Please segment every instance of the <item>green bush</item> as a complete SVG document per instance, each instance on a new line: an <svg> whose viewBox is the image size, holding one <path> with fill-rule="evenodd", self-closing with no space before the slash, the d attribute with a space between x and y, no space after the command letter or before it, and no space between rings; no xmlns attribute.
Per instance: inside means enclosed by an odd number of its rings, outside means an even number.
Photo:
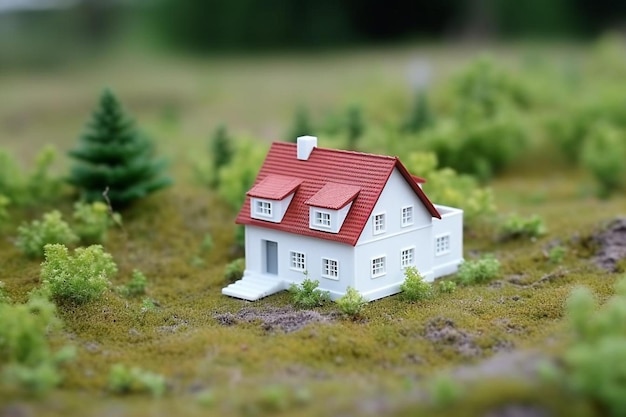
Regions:
<svg viewBox="0 0 626 417"><path fill-rule="evenodd" d="M303 106L298 106L295 112L293 117L292 124L287 133L285 140L288 142L297 142L297 137L311 135L315 134L311 123L308 109Z"/></svg>
<svg viewBox="0 0 626 417"><path fill-rule="evenodd" d="M492 189L480 187L475 179L467 175L459 175L454 170L447 168L437 169L438 164L437 157L434 153L413 152L403 161L410 172L426 179L424 190L432 201L438 204L446 205L463 209L464 223L465 227L471 227L482 221L490 220L496 212Z"/></svg>
<svg viewBox="0 0 626 417"><path fill-rule="evenodd" d="M78 238L67 223L63 220L60 212L55 210L51 212L44 214L42 220L33 220L30 225L24 224L18 228L18 236L16 242L17 247L28 256L33 257L39 257L43 255L45 245L59 243L57 244L70 245L78 241Z"/></svg>
<svg viewBox="0 0 626 417"><path fill-rule="evenodd" d="M0 230L4 224L5 224L9 217L9 212L8 214L7 207L9 206L10 202L9 198L1 194L0 195Z"/></svg>
<svg viewBox="0 0 626 417"><path fill-rule="evenodd" d="M245 258L239 258L234 260L227 264L224 270L224 278L227 283L232 283L242 278L244 273L245 267Z"/></svg>
<svg viewBox="0 0 626 417"><path fill-rule="evenodd" d="M437 288L440 293L452 293L456 290L457 284L453 281L447 280L443 280L445 281L440 281Z"/></svg>
<svg viewBox="0 0 626 417"><path fill-rule="evenodd" d="M491 255L486 255L481 258L476 260L468 261L463 262L459 267L457 277L461 284L467 285L483 283L495 278L499 275L500 263L496 258Z"/></svg>
<svg viewBox="0 0 626 417"><path fill-rule="evenodd" d="M419 90L416 95L415 99L407 118L402 128L403 131L412 134L417 133L433 125L434 119L431 113L428 97L424 91Z"/></svg>
<svg viewBox="0 0 626 417"><path fill-rule="evenodd" d="M93 245L86 248L80 248L76 249L73 256L69 254L68 249L59 243L45 246L45 259L41 267L41 278L45 288L57 303L79 305L98 299L109 286L109 278L117 273L117 267L110 254L106 253L100 245Z"/></svg>
<svg viewBox="0 0 626 417"><path fill-rule="evenodd" d="M241 140L237 144L231 163L222 167L219 172L219 185L217 191L218 195L234 210L239 210L244 201L247 192L252 186L265 157L266 149L255 141L247 140Z"/></svg>
<svg viewBox="0 0 626 417"><path fill-rule="evenodd" d="M172 180L164 175L165 161L153 159L153 144L147 137L136 130L132 122L128 120L120 103L111 91L104 90L100 98L99 105L92 115L92 119L85 132L80 138L79 145L68 154L77 161L72 167L68 181L81 190L84 199L90 202L102 201L104 192L114 207L124 206L151 193L170 185Z"/></svg>
<svg viewBox="0 0 626 417"><path fill-rule="evenodd" d="M359 139L363 136L365 129L365 125L363 119L361 106L354 105L349 107L347 111L346 123L347 139L347 149L352 150L357 150L359 147Z"/></svg>
<svg viewBox="0 0 626 417"><path fill-rule="evenodd" d="M561 263L567 252L566 248L560 245L558 245L551 248L548 253L548 259L551 263L556 264Z"/></svg>
<svg viewBox="0 0 626 417"><path fill-rule="evenodd" d="M434 379L429 387L432 403L439 408L446 408L458 402L462 398L464 394L462 385L449 375L439 375Z"/></svg>
<svg viewBox="0 0 626 417"><path fill-rule="evenodd" d="M431 284L427 283L415 267L406 267L404 273L405 279L400 288L403 298L408 301L414 302L424 300L432 297L433 295Z"/></svg>
<svg viewBox="0 0 626 417"><path fill-rule="evenodd" d="M500 236L502 240L509 240L525 238L536 238L542 236L547 232L542 218L536 215L527 218L523 218L514 214L508 217L501 226Z"/></svg>
<svg viewBox="0 0 626 417"><path fill-rule="evenodd" d="M576 395L585 397L599 408L599 415L622 416L626 414L626 369L623 365L626 361L626 279L622 278L616 286L616 294L599 309L590 291L585 288L576 288L569 297L566 310L567 320L573 334L573 339L562 356L562 368L554 369L553 377Z"/></svg>
<svg viewBox="0 0 626 417"><path fill-rule="evenodd" d="M56 314L55 306L47 300L33 293L26 304L12 304L5 302L0 302L0 363L2 382L7 385L16 386L31 392L42 393L58 385L62 378L58 367L73 356L73 349L65 347L53 353L48 342L48 333L59 328L61 323Z"/></svg>
<svg viewBox="0 0 626 417"><path fill-rule="evenodd" d="M132 273L130 281L126 284L117 288L117 292L121 295L125 297L135 297L146 294L147 279L143 273L135 268Z"/></svg>
<svg viewBox="0 0 626 417"><path fill-rule="evenodd" d="M351 287L348 287L345 295L340 298L336 301L340 311L343 315L354 318L358 317L361 313L368 302L357 290Z"/></svg>
<svg viewBox="0 0 626 417"><path fill-rule="evenodd" d="M148 393L155 397L161 397L165 392L167 387L165 378L161 375L134 367L129 368L119 363L112 366L109 373L108 384L108 388L112 393L117 394Z"/></svg>
<svg viewBox="0 0 626 417"><path fill-rule="evenodd" d="M223 166L227 166L231 161L233 156L232 139L228 134L226 126L220 125L213 134L211 138L210 144L212 160L212 176L211 187L216 189L219 184L219 171Z"/></svg>
<svg viewBox="0 0 626 417"><path fill-rule="evenodd" d="M102 202L94 202L90 204L83 202L77 202L74 206L74 211L73 216L75 224L74 228L81 241L86 244L105 243L109 227L115 224L121 224L121 215L118 213L110 213L107 205Z"/></svg>
<svg viewBox="0 0 626 417"><path fill-rule="evenodd" d="M619 129L611 125L598 123L592 127L582 149L582 161L585 167L590 170L598 184L598 196L605 199L615 192L624 190L626 183L626 129Z"/></svg>
<svg viewBox="0 0 626 417"><path fill-rule="evenodd" d="M305 272L305 278L300 285L290 284L289 291L292 295L292 301L296 307L303 308L312 308L320 306L330 301L329 293L316 289L319 285L319 281L309 279L307 274Z"/></svg>

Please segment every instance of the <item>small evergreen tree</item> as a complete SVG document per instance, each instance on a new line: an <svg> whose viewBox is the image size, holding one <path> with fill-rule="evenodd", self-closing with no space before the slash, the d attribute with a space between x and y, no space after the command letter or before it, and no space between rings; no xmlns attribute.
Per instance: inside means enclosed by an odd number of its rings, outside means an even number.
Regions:
<svg viewBox="0 0 626 417"><path fill-rule="evenodd" d="M108 89L102 93L98 107L93 113L92 118L85 132L80 138L78 147L68 153L78 162L73 166L68 181L80 189L85 199L90 202L100 200L104 191L108 189L108 197L114 207L123 206L169 185L172 181L163 174L165 161L153 159L153 143L135 129L133 122L128 119L115 95Z"/></svg>
<svg viewBox="0 0 626 417"><path fill-rule="evenodd" d="M347 129L348 145L348 149L353 150L357 150L357 145L359 140L363 134L365 129L361 108L356 105L349 107L347 114L347 121L346 125Z"/></svg>
<svg viewBox="0 0 626 417"><path fill-rule="evenodd" d="M310 121L310 117L307 108L303 106L299 106L295 112L292 126L290 130L287 137L287 141L292 142L296 142L298 137L303 136L309 135L313 134L313 129Z"/></svg>
<svg viewBox="0 0 626 417"><path fill-rule="evenodd" d="M213 162L213 175L211 181L211 186L215 189L219 184L219 172L220 168L230 163L234 152L230 142L230 138L227 132L226 126L220 125L215 131L212 136L210 145Z"/></svg>
<svg viewBox="0 0 626 417"><path fill-rule="evenodd" d="M433 120L427 96L425 92L421 90L419 90L415 97L415 101L411 109L404 126L404 131L410 133L416 133L431 125Z"/></svg>

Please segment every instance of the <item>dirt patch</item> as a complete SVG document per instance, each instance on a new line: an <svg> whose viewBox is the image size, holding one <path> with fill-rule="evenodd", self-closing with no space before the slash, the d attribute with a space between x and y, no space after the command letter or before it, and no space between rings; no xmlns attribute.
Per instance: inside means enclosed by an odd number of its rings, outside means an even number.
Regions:
<svg viewBox="0 0 626 417"><path fill-rule="evenodd" d="M334 316L324 315L316 311L306 310L296 310L292 308L276 308L262 309L244 308L236 313L228 313L218 314L214 316L219 324L227 326L243 323L249 323L260 322L262 328L268 331L280 330L288 333L296 331L311 323L326 323L334 320Z"/></svg>
<svg viewBox="0 0 626 417"><path fill-rule="evenodd" d="M441 344L452 347L460 354L467 357L472 357L479 356L483 351L478 347L474 341L474 337L469 333L465 331L456 328L455 323L450 319L442 317L437 317L428 322L425 327L425 338L434 343Z"/></svg>
<svg viewBox="0 0 626 417"><path fill-rule="evenodd" d="M592 259L593 263L600 268L612 272L617 272L619 262L626 257L626 217L620 217L611 221L606 227L590 236L590 244L598 249Z"/></svg>

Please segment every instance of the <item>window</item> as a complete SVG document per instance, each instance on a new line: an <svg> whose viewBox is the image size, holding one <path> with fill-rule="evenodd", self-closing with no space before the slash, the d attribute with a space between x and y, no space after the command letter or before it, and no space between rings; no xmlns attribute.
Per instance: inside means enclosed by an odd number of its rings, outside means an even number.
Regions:
<svg viewBox="0 0 626 417"><path fill-rule="evenodd" d="M407 267L413 265L414 265L414 261L415 249L413 248L409 248L401 251L401 267Z"/></svg>
<svg viewBox="0 0 626 417"><path fill-rule="evenodd" d="M401 221L402 223L401 222L402 227L408 226L412 224L413 224L413 206L402 207Z"/></svg>
<svg viewBox="0 0 626 417"><path fill-rule="evenodd" d="M271 217L272 215L272 203L267 201L263 201L257 200L256 202L255 209L255 213L258 215L262 216Z"/></svg>
<svg viewBox="0 0 626 417"><path fill-rule="evenodd" d="M305 271L306 267L305 254L300 252L291 251L290 254L290 268L296 270L301 271Z"/></svg>
<svg viewBox="0 0 626 417"><path fill-rule="evenodd" d="M384 232L386 228L385 221L385 214L383 213L381 214L375 214L373 220L374 234L379 234Z"/></svg>
<svg viewBox="0 0 626 417"><path fill-rule="evenodd" d="M325 227L330 227L331 225L331 217L330 213L318 211L315 211L315 217L314 221L315 225Z"/></svg>
<svg viewBox="0 0 626 417"><path fill-rule="evenodd" d="M450 235L442 235L437 237L436 236L435 247L435 255L438 255L436 256L447 254L450 250Z"/></svg>
<svg viewBox="0 0 626 417"><path fill-rule="evenodd" d="M379 276L385 275L386 271L386 256L376 258L372 259L371 268L371 272L372 278L381 277Z"/></svg>
<svg viewBox="0 0 626 417"><path fill-rule="evenodd" d="M338 261L326 258L322 258L322 276L331 279L338 280Z"/></svg>

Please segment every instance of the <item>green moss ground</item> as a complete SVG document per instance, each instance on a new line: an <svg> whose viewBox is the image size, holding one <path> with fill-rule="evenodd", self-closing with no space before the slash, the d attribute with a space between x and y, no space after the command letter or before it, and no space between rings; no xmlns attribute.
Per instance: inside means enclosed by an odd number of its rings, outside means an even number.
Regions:
<svg viewBox="0 0 626 417"><path fill-rule="evenodd" d="M597 225L626 211L626 197L600 202L589 195L590 178L573 171L554 172L547 163L525 161L492 184L501 213L538 214L546 221L549 234L535 241L496 242L496 231L491 225L468 232L465 242L466 258L485 252L494 253L503 264L501 284L458 288L456 292L413 305L391 296L368 305L361 320L313 324L293 333L264 330L258 322L223 327L214 319L215 314L290 305L288 293L274 295L253 304L221 295L223 267L231 258L233 212L214 195L194 182L189 162L204 149L212 127L219 121L267 140L280 136L290 120L292 106L305 97L315 110L333 103L368 99L392 105L403 85L397 81L416 51L405 49L313 58L268 58L261 60L176 61L155 59L138 64L126 57L50 74L7 74L0 76L0 114L2 143L28 163L41 145L52 143L63 151L74 144L102 85L111 85L139 123L157 138L161 152L171 160L176 186L140 202L124 213L124 229L113 229L105 246L120 267L113 286L129 281L132 269L138 268L149 278L148 295L158 303L155 311L142 312L140 299L126 300L111 292L100 301L71 310L59 310L66 327L50 339L55 347L69 343L77 347L78 357L64 368L65 381L60 388L40 399L11 391L0 391L0 413L16 406L28 415L241 415L357 415L365 412L415 416L415 407L426 415L478 415L507 401L538 404L560 415L593 415L590 407L554 389L512 381L482 381L469 387L464 405L443 409L429 409L418 387L441 371L493 356L502 346L558 353L565 338L562 320L564 300L575 285L587 285L602 299L610 296L616 276L596 270L588 263L586 250L570 243L571 236L589 234ZM51 208L43 206L23 211L11 209L12 223L5 228L0 243L0 276L13 300L20 301L39 283L39 261L24 258L12 244L16 225ZM159 400L140 395L117 397L105 392L109 367L119 362L163 374L168 379L168 393ZM480 355L463 357L452 347L434 343L424 338L424 326L435 317L451 318L458 328L472 335ZM444 74L468 56L439 50L422 50ZM569 249L561 265L550 264L542 252L556 238ZM210 232L216 244L210 253L201 253L201 241ZM566 271L557 279L531 286L543 277L558 270ZM67 196L57 206L69 217L72 200ZM329 305L318 311L331 314L336 309ZM62 157L57 169L62 172L68 161ZM304 82L315 76L317 83Z"/></svg>

